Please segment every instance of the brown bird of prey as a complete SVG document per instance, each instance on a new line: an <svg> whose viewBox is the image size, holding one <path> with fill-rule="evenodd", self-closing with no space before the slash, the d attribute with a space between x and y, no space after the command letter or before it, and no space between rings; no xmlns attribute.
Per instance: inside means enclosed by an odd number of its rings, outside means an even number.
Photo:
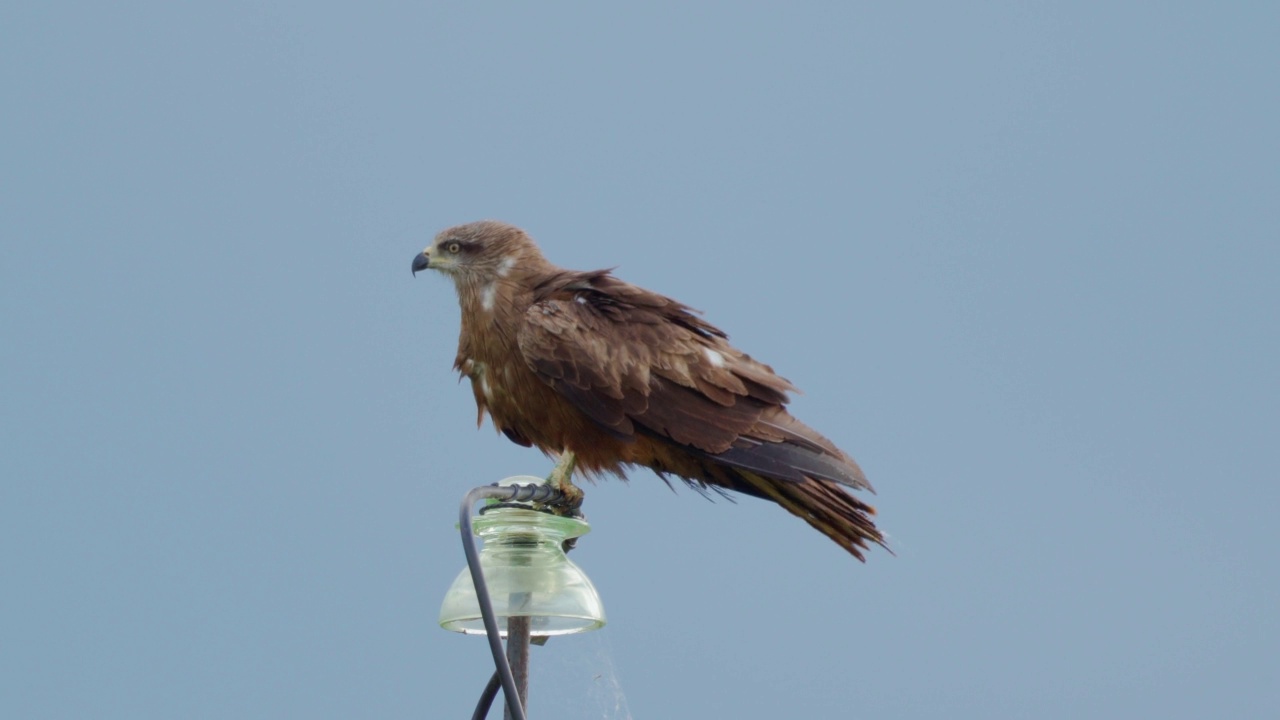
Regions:
<svg viewBox="0 0 1280 720"><path fill-rule="evenodd" d="M665 480L672 474L698 490L732 491L771 500L801 518L860 560L869 543L885 544L871 517L875 509L846 492L845 488L872 490L857 464L829 440L791 416L785 407L792 384L728 343L727 335L680 302L619 280L607 270L571 271L550 264L530 237L519 228L497 221L481 221L444 230L412 262L412 270L436 269L453 279L461 308L461 333L454 368L470 379L481 423L487 412L496 428L515 443L561 458L559 468L564 485L575 467L589 476L611 473L622 477L629 466L648 467Z"/></svg>

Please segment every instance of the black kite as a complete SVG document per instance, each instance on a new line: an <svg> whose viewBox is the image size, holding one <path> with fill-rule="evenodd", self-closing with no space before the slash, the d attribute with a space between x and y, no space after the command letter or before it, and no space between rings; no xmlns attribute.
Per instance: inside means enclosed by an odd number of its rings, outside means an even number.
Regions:
<svg viewBox="0 0 1280 720"><path fill-rule="evenodd" d="M413 271L431 268L453 278L461 307L461 334L454 368L471 380L480 422L487 412L495 426L516 444L534 446L549 455L575 454L578 469L592 475L612 473L623 477L626 466L646 466L662 477L676 475L694 488L735 491L771 500L797 515L861 560L869 542L884 545L871 517L875 510L842 488L871 489L857 463L828 440L790 415L785 408L792 384L728 343L726 334L677 301L621 281L605 270L575 272L551 265L524 231L501 222L483 221L446 229L412 263Z"/></svg>

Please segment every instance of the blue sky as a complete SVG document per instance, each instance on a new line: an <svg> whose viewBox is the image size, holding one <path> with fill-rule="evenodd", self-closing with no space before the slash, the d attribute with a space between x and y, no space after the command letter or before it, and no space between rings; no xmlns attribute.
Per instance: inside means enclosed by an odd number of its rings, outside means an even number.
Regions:
<svg viewBox="0 0 1280 720"><path fill-rule="evenodd" d="M467 717L489 671L484 643L436 628L438 601L463 562L453 525L456 503L470 486L550 469L548 461L475 424L471 392L451 372L459 320L452 290L442 277L409 275L409 261L441 227L486 217L525 226L555 263L581 269L617 266L620 277L684 300L804 390L792 411L856 456L877 488L881 523L897 555L876 551L863 566L787 513L757 500L712 503L642 472L586 490L593 530L574 554L601 590L611 622L603 632L535 648L532 717L1260 717L1280 712L1275 443L1280 427L1280 204L1277 9L1261 3L892 5L707 3L369 4L364 3L12 3L0 12L0 373L0 715L7 717Z"/></svg>

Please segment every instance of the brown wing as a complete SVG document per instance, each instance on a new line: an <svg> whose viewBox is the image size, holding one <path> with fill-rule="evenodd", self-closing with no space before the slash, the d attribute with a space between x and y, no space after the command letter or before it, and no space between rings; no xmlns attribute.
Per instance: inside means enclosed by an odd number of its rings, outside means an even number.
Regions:
<svg viewBox="0 0 1280 720"><path fill-rule="evenodd" d="M674 300L620 281L604 271L581 273L558 272L540 284L517 339L525 362L540 378L598 424L624 440L641 432L662 437L718 462L781 480L800 482L813 478L861 488L870 488L857 465L829 441L788 414L783 406L794 387L770 368L728 345L725 334Z"/></svg>

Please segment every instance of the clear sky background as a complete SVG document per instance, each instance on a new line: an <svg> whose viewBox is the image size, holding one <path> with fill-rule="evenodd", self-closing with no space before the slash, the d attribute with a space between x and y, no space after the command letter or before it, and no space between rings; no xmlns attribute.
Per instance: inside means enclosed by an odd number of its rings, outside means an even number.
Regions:
<svg viewBox="0 0 1280 720"><path fill-rule="evenodd" d="M5 3L0 16L0 710L4 718L467 718L491 668L484 642L438 629L439 600L464 561L453 525L466 489L514 474L545 474L550 462L475 424L471 391L452 374L459 312L446 279L409 273L410 260L441 227L491 217L527 227L555 263L579 269L618 266L620 277L686 301L807 392L791 407L863 463L896 557L877 550L863 566L799 521L763 501L709 502L687 489L673 493L648 472L588 488L585 508L595 527L574 554L604 594L609 628L535 649L531 717L1195 718L1280 716L1280 562L1276 562L1280 412L1280 13L1272 3L887 4L821 3Z"/></svg>

